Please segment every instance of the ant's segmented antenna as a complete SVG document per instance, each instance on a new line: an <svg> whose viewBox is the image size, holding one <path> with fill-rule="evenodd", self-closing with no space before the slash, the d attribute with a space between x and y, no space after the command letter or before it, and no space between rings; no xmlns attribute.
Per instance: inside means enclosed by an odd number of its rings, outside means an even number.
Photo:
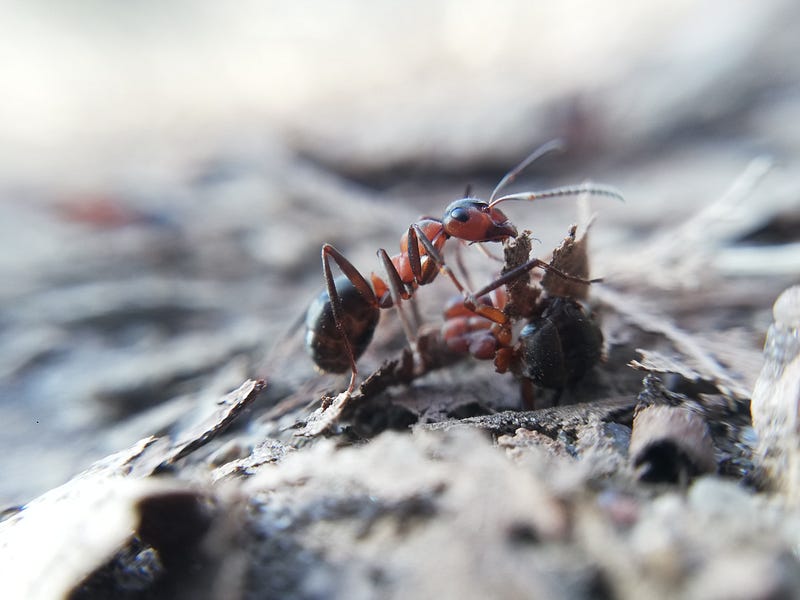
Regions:
<svg viewBox="0 0 800 600"><path fill-rule="evenodd" d="M618 190L609 186L593 185L583 184L585 185L568 186L553 188L535 192L522 192L514 194L506 195L491 201L489 205L491 207L502 202L512 200L518 200L531 201L546 198L586 194L611 197L624 202L624 198Z"/></svg>
<svg viewBox="0 0 800 600"><path fill-rule="evenodd" d="M561 139L554 139L537 148L520 163L510 171L502 178L493 191L489 199L489 204L492 205L495 197L500 190L515 180L517 176L535 161L549 153L558 151L561 152L565 150L565 145Z"/></svg>

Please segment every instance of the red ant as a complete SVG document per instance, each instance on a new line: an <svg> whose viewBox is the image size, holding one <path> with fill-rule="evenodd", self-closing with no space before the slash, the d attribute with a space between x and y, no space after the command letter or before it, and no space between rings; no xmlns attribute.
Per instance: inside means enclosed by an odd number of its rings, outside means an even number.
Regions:
<svg viewBox="0 0 800 600"><path fill-rule="evenodd" d="M449 278L462 295L464 310L497 325L493 334L502 347L509 347L511 336L509 320L501 308L477 299L537 267L550 271L562 278L587 285L594 281L572 276L536 258L530 260L508 272L477 292L472 292L464 286L445 262L441 254L445 242L452 237L469 243L502 242L517 235L517 229L496 206L502 202L513 200L533 201L544 198L583 194L603 195L623 199L617 190L602 186L567 186L536 192L524 192L497 197L500 190L513 181L530 164L545 154L561 148L560 142L554 141L540 147L504 176L493 191L488 201L466 196L448 205L441 220L427 217L411 224L401 239L399 253L390 257L383 247L376 252L386 272L388 282L373 272L369 282L343 254L330 244L323 244L321 254L326 288L309 307L306 316L306 347L316 365L323 371L338 372L352 371L346 395L354 391L357 374L356 361L369 345L382 309L397 306L407 338L413 347L415 343L415 335L401 307L401 301L410 299L418 287L431 283L440 272ZM343 275L334 279L331 268L331 260L337 264Z"/></svg>

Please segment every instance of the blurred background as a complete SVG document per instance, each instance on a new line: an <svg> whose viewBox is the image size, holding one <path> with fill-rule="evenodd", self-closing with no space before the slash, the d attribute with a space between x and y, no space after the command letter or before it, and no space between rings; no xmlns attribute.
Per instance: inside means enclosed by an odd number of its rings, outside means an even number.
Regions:
<svg viewBox="0 0 800 600"><path fill-rule="evenodd" d="M341 379L318 383L293 325L322 284L318 248L325 241L334 243L367 273L376 267L375 248L393 250L405 228L422 213L436 215L469 184L484 198L507 170L542 142L561 136L569 151L537 162L519 183L523 190L594 179L623 189L626 204L600 200L593 240L597 270L611 280L616 269L669 289L653 274L669 264L647 264L647 241L723 195L754 159L769 157L774 167L749 195L756 207L724 242L744 242L774 251L748 263L731 248L703 254L708 276L737 277L759 295L732 318L737 326L764 330L772 295L797 277L800 186L794 177L800 156L800 5L789 0L602 2L567 0L557 3L510 0L357 1L123 2L17 2L2 3L0 22L0 504L22 503L100 458L144 436L164 432L198 405L208 405L249 376L269 376L268 404L300 388L311 399L323 385L341 386ZM574 219L574 203L556 203L507 209L521 228L531 228L545 250L554 246ZM379 352L364 357L364 372L387 356ZM437 319L436 291L424 316Z"/></svg>

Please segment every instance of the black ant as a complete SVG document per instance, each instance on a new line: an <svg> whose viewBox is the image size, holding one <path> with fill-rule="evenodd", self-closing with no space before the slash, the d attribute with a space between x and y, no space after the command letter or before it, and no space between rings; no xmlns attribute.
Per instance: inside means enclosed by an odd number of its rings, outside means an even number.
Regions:
<svg viewBox="0 0 800 600"><path fill-rule="evenodd" d="M556 402L565 388L581 379L601 359L603 336L598 325L576 300L567 296L538 296L524 318L528 321L519 333L516 344L512 344L511 318L507 315L504 321L491 321L466 308L461 297L455 297L445 306L442 338L448 349L457 353L470 354L479 360L493 360L497 373L511 371L523 380L523 397L527 406L534 408L533 393L530 383L556 390ZM485 288L488 294L477 298L481 304L504 310L509 297L503 288L488 290L497 284L497 280ZM504 283L510 283L504 278L499 278Z"/></svg>
<svg viewBox="0 0 800 600"><path fill-rule="evenodd" d="M487 201L467 196L448 205L441 220L427 217L411 224L401 239L399 253L390 257L382 247L376 252L387 275L385 280L373 272L369 282L345 256L330 244L323 244L321 252L326 289L310 305L306 314L306 348L317 366L324 371L343 373L350 368L351 376L346 395L354 391L357 374L356 361L369 345L382 309L397 306L406 337L411 345L415 345L415 334L401 307L401 302L410 299L418 287L431 283L440 272L449 278L461 294L463 307L467 311L497 325L495 335L503 348L510 345L511 334L509 319L499 307L477 299L537 267L552 272L561 278L582 284L589 284L593 281L569 275L539 259L531 259L508 272L478 292L472 292L464 286L444 261L442 253L445 242L452 237L469 243L502 242L517 235L517 229L496 205L509 200L533 200L579 194L603 195L623 199L615 189L603 186L566 186L535 192L522 192L498 197L499 191L514 180L524 169L541 156L561 148L560 142L556 141L541 146L502 178ZM331 267L331 260L338 265L343 275L334 279Z"/></svg>

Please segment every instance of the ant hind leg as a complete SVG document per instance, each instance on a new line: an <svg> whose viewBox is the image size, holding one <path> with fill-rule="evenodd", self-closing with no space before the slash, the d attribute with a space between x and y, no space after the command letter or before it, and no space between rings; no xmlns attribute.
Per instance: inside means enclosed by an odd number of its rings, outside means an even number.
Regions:
<svg viewBox="0 0 800 600"><path fill-rule="evenodd" d="M341 337L351 368L351 375L346 394L350 394L354 391L357 374L356 356L344 326L344 309L342 301L336 286L331 267L330 260L334 261L342 272L368 304L378 309L378 301L370 285L360 272L356 268L343 254L330 244L323 244L321 253L326 290L330 299L332 313L335 325Z"/></svg>

